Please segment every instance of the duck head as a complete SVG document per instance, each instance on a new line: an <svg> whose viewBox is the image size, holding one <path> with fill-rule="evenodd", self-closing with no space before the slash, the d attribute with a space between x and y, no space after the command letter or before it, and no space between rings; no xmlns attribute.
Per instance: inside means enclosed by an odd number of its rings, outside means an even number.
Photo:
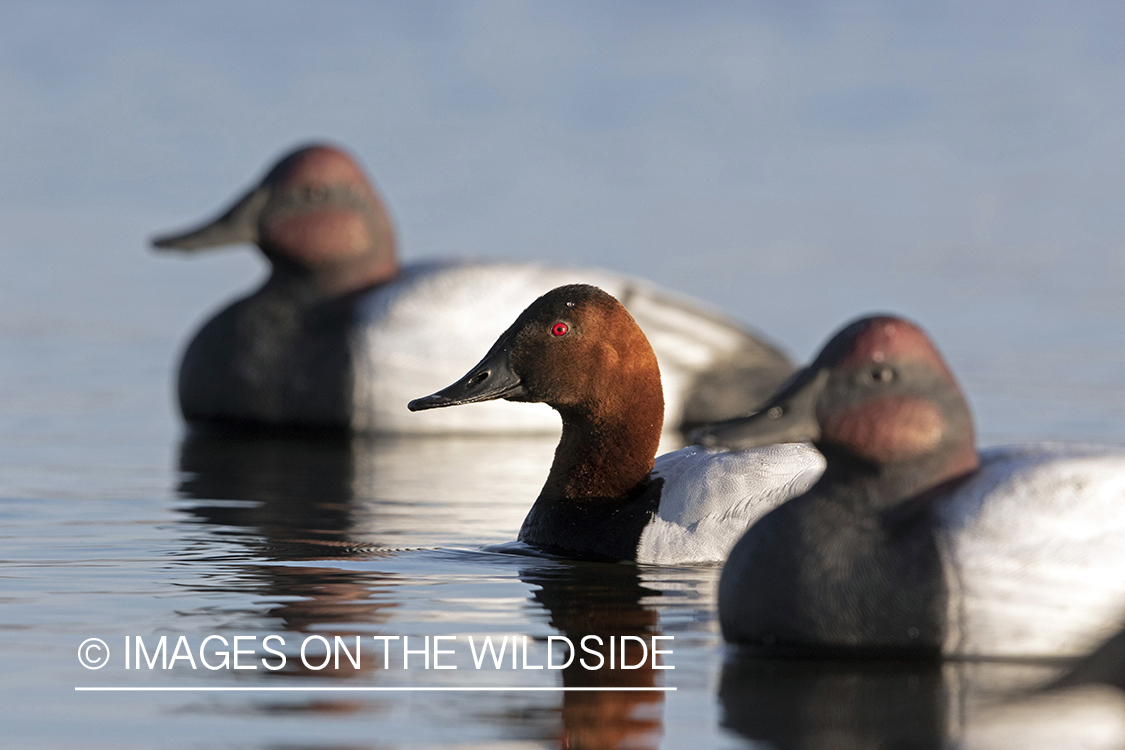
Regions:
<svg viewBox="0 0 1125 750"><path fill-rule="evenodd" d="M546 403L565 415L573 411L606 416L632 401L637 389L648 391L661 382L654 352L634 319L616 299L593 285L568 285L554 289L533 302L500 337L483 359L462 378L440 392L409 402L408 409L415 411L497 399ZM646 420L660 428L663 417L661 396L660 414L644 414Z"/></svg>
<svg viewBox="0 0 1125 750"><path fill-rule="evenodd" d="M497 341L482 360L461 379L435 394L409 402L408 409L415 411L498 399L546 403L559 411L563 419L563 435L548 485L560 494L611 497L629 491L652 470L663 421L663 399L658 364L648 340L625 308L614 297L590 285L568 285L552 290L532 303Z"/></svg>
<svg viewBox="0 0 1125 750"><path fill-rule="evenodd" d="M972 471L979 465L970 410L948 366L921 328L905 320L890 316L872 316L855 321L835 335L810 365L797 373L761 410L752 416L719 423L694 435L704 445L744 448L780 442L812 441L831 461L835 455L851 463L879 469L924 464L934 483Z"/></svg>
<svg viewBox="0 0 1125 750"><path fill-rule="evenodd" d="M387 280L397 273L394 231L385 207L358 164L346 152L328 145L309 145L284 156L266 175L262 181L216 218L186 232L158 237L152 241L156 248L189 251L243 242L256 243L278 274L309 279L318 288L329 293L345 293Z"/></svg>

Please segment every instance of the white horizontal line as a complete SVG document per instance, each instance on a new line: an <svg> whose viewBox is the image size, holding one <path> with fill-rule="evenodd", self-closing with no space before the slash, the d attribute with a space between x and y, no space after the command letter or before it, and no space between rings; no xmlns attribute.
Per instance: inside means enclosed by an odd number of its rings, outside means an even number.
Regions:
<svg viewBox="0 0 1125 750"><path fill-rule="evenodd" d="M77 686L74 691L101 692L527 692L531 691L540 692L669 692L676 691L677 687L550 687L520 686L486 687L326 687L175 687Z"/></svg>

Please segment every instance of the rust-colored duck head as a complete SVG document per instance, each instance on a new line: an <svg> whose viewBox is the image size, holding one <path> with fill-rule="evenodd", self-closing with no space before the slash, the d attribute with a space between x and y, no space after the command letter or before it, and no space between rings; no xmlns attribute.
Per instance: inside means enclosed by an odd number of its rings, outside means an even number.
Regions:
<svg viewBox="0 0 1125 750"><path fill-rule="evenodd" d="M591 285L572 285L555 288L532 303L500 337L481 362L455 383L432 395L412 401L408 407L413 411L498 399L547 403L562 414L564 433L545 492L560 497L614 497L625 494L646 478L653 465L663 422L663 401L658 364L649 342L628 312L614 297Z"/></svg>
<svg viewBox="0 0 1125 750"><path fill-rule="evenodd" d="M398 272L393 226L381 200L355 160L337 147L318 144L303 147L283 157L259 183L220 216L190 231L154 238L153 243L156 248L189 251L243 242L256 243L272 264L276 273L310 279L317 288L332 294L345 293L390 279Z"/></svg>

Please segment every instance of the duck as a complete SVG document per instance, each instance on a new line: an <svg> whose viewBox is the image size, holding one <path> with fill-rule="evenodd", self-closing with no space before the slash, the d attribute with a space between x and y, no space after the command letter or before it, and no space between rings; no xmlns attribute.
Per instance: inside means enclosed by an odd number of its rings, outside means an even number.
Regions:
<svg viewBox="0 0 1125 750"><path fill-rule="evenodd" d="M701 445L737 449L789 441L810 441L826 458L826 471L808 491L763 515L734 546L721 574L718 601L724 639L751 651L777 655L914 656L969 658L1070 658L1090 652L1125 623L1125 456L1120 449L1085 445L1041 444L976 450L972 412L951 370L923 329L897 316L877 315L858 319L835 334L816 357L754 415L709 427L695 434Z"/></svg>
<svg viewBox="0 0 1125 750"><path fill-rule="evenodd" d="M478 410L410 416L401 405L419 390L437 390L445 364L476 357L530 301L555 286L584 280L597 284L617 295L650 335L665 373L665 397L672 426L686 430L722 418L751 413L795 368L780 348L698 302L613 271L497 261L434 261L405 264L398 262L394 227L383 201L354 157L338 146L311 143L286 154L250 189L217 217L189 230L155 237L155 249L189 252L236 243L255 243L271 268L262 286L214 314L191 339L182 356L178 378L179 405L187 423L206 427L307 428L397 434L494 433L549 433L556 428L550 409L520 409L500 402Z"/></svg>
<svg viewBox="0 0 1125 750"><path fill-rule="evenodd" d="M504 399L516 403L544 403L560 414L563 430L545 483L519 530L518 544L549 554L584 559L661 564L715 563L724 560L731 546L754 519L811 486L823 468L823 457L807 444L768 446L742 451L712 451L694 445L657 457L664 415L663 391L657 356L640 326L616 298L591 284L559 286L535 300L495 342L481 361L451 386L407 404L412 412Z"/></svg>

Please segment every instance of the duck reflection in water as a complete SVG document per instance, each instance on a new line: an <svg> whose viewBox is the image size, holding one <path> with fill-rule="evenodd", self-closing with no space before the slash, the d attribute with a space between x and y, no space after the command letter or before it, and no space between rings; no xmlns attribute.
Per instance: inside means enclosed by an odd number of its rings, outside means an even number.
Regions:
<svg viewBox="0 0 1125 750"><path fill-rule="evenodd" d="M633 640L624 641L624 650L614 654L618 668L586 669L579 661L583 656L591 666L597 664L599 658L581 650L580 641L585 635L600 635L602 646L591 640L586 646L602 655L606 668L610 663L610 639L622 645L621 636L638 636L650 647L652 635L661 635L657 609L643 601L659 595L660 591L645 585L636 566L572 561L521 568L520 580L537 588L532 599L548 611L550 625L573 642L578 654L562 673L563 687L651 688L663 685L665 671L653 669L653 656ZM561 746L565 748L658 748L663 728L663 693L656 691L594 691L563 693ZM637 669L622 669L619 665L643 663Z"/></svg>
<svg viewBox="0 0 1125 750"><path fill-rule="evenodd" d="M327 632L347 638L399 631L389 624L400 604L396 589L410 582L400 572L378 571L383 556L421 554L403 548L473 545L514 539L526 512L526 498L537 489L553 457L556 438L416 438L398 439L313 435L214 434L195 431L182 442L180 458L182 510L194 520L215 527L225 543L233 541L246 550L234 587L277 603L245 612L258 629L262 615L277 618L286 630L304 633ZM637 566L579 562L488 554L533 588L532 602L546 610L551 629L570 638L577 648L584 635L600 635L603 645L586 644L609 661L609 639L629 635L645 638L660 634L657 608L648 601L659 594L659 584L646 585ZM529 715L526 700L498 718L515 733L557 738L562 746L573 748L657 747L662 733L662 692L564 692L561 702L538 716ZM561 673L566 687L657 687L666 675L653 667L651 654L640 668L586 670L577 659ZM304 670L299 659L290 659L281 674L353 679L358 675L379 679L377 669L353 670L346 662L317 671ZM280 711L359 712L371 709L371 702L320 700L275 706ZM630 665L641 661L640 645L628 641L625 654ZM330 566L332 560L370 563L361 569ZM580 651L590 664L598 658Z"/></svg>
<svg viewBox="0 0 1125 750"><path fill-rule="evenodd" d="M947 707L939 662L872 661L736 658L725 663L719 690L724 726L755 741L767 742L779 750L877 750L881 748L943 748Z"/></svg>
<svg viewBox="0 0 1125 750"><path fill-rule="evenodd" d="M1039 688L985 707L978 719L967 727L963 744L965 748L1028 750L1046 750L1063 747L1093 750L1125 748L1125 629L1090 654L1081 659L1058 678Z"/></svg>
<svg viewBox="0 0 1125 750"><path fill-rule="evenodd" d="M305 538L323 542L343 542L354 523L354 485L356 470L352 439L343 435L288 435L240 434L193 431L182 441L179 462L180 473L179 496L196 502L183 509L205 523L242 529L262 539L264 546Z"/></svg>
<svg viewBox="0 0 1125 750"><path fill-rule="evenodd" d="M349 571L318 565L255 565L255 558L271 562L320 561L338 556L378 558L378 550L365 548L352 534L362 513L356 503L356 483L363 469L354 439L340 434L276 434L193 431L181 443L179 495L192 501L181 509L202 523L224 528L224 537L236 537L251 557L239 569L238 586L250 588L256 596L278 602L264 612L255 608L253 616L278 618L284 631L310 633L330 627L350 643L357 634L367 638L372 626L385 623L396 605L385 595L395 581L395 575L373 571ZM299 658L288 658L284 669L270 674L315 676L322 678L354 677L362 672L330 664L322 670L306 669ZM363 707L362 701L316 701L316 710L349 711ZM363 633L351 626L363 622Z"/></svg>
<svg viewBox="0 0 1125 750"><path fill-rule="evenodd" d="M1125 747L1125 631L1080 663L960 660L786 659L733 654L724 666L719 693L725 727L745 737L781 750L832 750L896 748L957 748L961 750L1045 750L1057 748L1118 749Z"/></svg>
<svg viewBox="0 0 1125 750"><path fill-rule="evenodd" d="M217 433L194 431L181 443L179 495L193 501L184 511L208 523L238 527L260 537L265 547L285 546L284 559L291 559L292 545L305 543L387 549L445 546L472 546L513 540L526 513L526 496L536 490L553 456L554 437L381 437L322 434Z"/></svg>
<svg viewBox="0 0 1125 750"><path fill-rule="evenodd" d="M250 556L273 562L377 559L396 549L508 540L513 537L522 519L527 486L535 486L553 447L553 439L379 438L331 434L192 431L181 444L179 495L190 501L181 509L194 519L221 528L224 540L236 539ZM390 596L372 597L400 578L395 574L316 567L266 565L252 567L261 578L262 594L286 601L270 612L293 630L304 631L313 625L338 627L352 623L382 622L383 608L396 606ZM439 502L434 498L457 498L457 502Z"/></svg>

